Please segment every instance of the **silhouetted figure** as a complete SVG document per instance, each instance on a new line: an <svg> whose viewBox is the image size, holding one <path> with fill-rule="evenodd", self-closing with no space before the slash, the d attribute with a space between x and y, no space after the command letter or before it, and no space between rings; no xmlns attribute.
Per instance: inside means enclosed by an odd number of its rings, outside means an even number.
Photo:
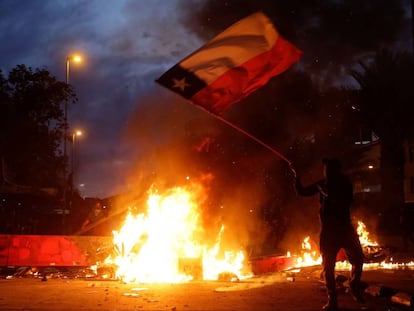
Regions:
<svg viewBox="0 0 414 311"><path fill-rule="evenodd" d="M348 177L343 174L340 161L336 159L322 159L324 178L314 183L307 186L303 186L294 169L292 169L295 179L295 187L298 194L304 196L320 195L320 219L321 225L319 245L322 258L323 274L326 285L328 297L328 301L322 310L336 310L338 306L335 276L335 267L337 255L340 249L343 248L352 267L349 292L356 301L363 302L363 299L360 293L360 281L362 273L364 255L362 249L357 232L351 222L350 209L353 199L353 187Z"/></svg>

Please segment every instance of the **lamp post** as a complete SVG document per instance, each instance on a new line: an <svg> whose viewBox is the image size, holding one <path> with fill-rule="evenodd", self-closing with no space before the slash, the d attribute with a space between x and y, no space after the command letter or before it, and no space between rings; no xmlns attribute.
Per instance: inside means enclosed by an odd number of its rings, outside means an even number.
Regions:
<svg viewBox="0 0 414 311"><path fill-rule="evenodd" d="M72 179L74 175L74 170L75 162L74 164L75 154L75 147L76 137L82 136L83 134L81 130L77 130L72 133L72 145L71 162L71 169Z"/></svg>
<svg viewBox="0 0 414 311"><path fill-rule="evenodd" d="M65 232L65 214L67 211L67 186L68 180L66 164L67 154L68 124L68 100L67 97L65 101L64 114L64 139L63 137L64 142L63 151L65 163L64 170L64 177L63 198L63 202L62 223L62 228ZM80 57L76 55L71 55L66 58L66 85L69 86L69 82L70 64L71 61L78 62L82 61Z"/></svg>
<svg viewBox="0 0 414 311"><path fill-rule="evenodd" d="M70 186L70 202L69 206L71 210L72 208L73 200L74 186L74 182L75 160L75 147L76 137L82 136L83 135L82 131L78 130L77 130L72 133L72 138L71 159Z"/></svg>
<svg viewBox="0 0 414 311"><path fill-rule="evenodd" d="M64 115L64 156L66 160L67 154L67 143L68 117L68 100L67 98L65 102ZM76 62L80 62L81 60L80 56L74 55L66 57L66 84L69 85L70 61L71 62L72 61Z"/></svg>

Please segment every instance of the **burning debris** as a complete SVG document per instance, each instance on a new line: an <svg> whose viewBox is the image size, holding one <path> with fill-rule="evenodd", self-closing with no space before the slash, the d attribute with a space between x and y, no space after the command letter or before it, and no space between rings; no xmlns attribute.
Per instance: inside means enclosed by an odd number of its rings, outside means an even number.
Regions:
<svg viewBox="0 0 414 311"><path fill-rule="evenodd" d="M114 233L114 254L105 260L105 265L111 265L116 267L116 277L126 282L186 282L192 280L209 280L236 281L271 272L289 271L293 273L307 267L319 266L322 260L316 245L308 236L304 238L300 252L293 255L290 251L283 255L270 256L255 258L248 258L243 250L226 249L222 244L222 236L226 227L222 223L213 243L204 243L205 233L201 221L200 208L198 203L203 191L202 187L193 184L191 188L183 188L179 187L171 189L162 194L155 191L148 196L148 212L135 215L129 214L122 228ZM370 239L366 226L362 221L358 221L357 231L364 251L365 259L364 269L375 269L410 268L414 267L414 262L396 264L392 263L391 250ZM337 260L336 270L349 270L351 267L347 260L344 252L339 252Z"/></svg>
<svg viewBox="0 0 414 311"><path fill-rule="evenodd" d="M357 222L357 231L364 254L365 259L363 268L364 270L373 269L401 269L403 268L414 269L414 261L395 263L392 255L392 249L386 246L382 246L377 242L370 239L367 229L363 221L359 220ZM305 237L302 243L302 249L300 253L292 256L289 251L286 257L292 257L292 265L286 269L307 267L321 265L322 259L319 253L315 248L315 244L310 242L310 237ZM337 257L336 270L350 270L351 266L347 260L345 253L341 250Z"/></svg>
<svg viewBox="0 0 414 311"><path fill-rule="evenodd" d="M105 260L105 265L112 265L116 267L116 277L126 282L153 283L174 283L200 279L205 280L216 280L224 278L234 280L242 279L252 275L245 262L246 256L242 249L226 249L222 242L222 237L225 231L225 224L221 225L212 243L207 243L206 233L203 227L199 202L204 196L203 189L200 185L194 183L186 187L176 187L168 190L163 194L157 191L150 193L147 202L147 212L134 215L129 213L122 228L118 231L114 231L114 253Z"/></svg>
<svg viewBox="0 0 414 311"><path fill-rule="evenodd" d="M267 256L251 259L253 274L258 275L271 272L286 271L297 273L312 267L319 268L322 262L322 258L316 244L308 236L303 239L300 251L293 254L290 250L284 255ZM390 247L382 246L377 242L370 239L367 229L363 221L357 220L357 231L364 254L364 263L363 270L384 269L414 269L414 261L405 261L395 262L393 256L393 251ZM342 250L337 254L336 271L347 271L351 269L351 265L347 260L345 252Z"/></svg>
<svg viewBox="0 0 414 311"><path fill-rule="evenodd" d="M207 280L231 282L251 279L271 273L286 273L284 280L295 280L295 274L309 267L317 271L322 260L315 242L308 236L303 239L300 251L294 253L290 250L284 255L279 255L249 258L246 251L239 245L232 243L226 243L225 235L232 231L222 222L207 229L203 216L203 205L206 195L205 190L201 184L192 182L182 187L175 187L162 191L151 189L147 198L147 209L140 213L129 213L120 229L113 232L113 237L91 239L91 237L38 237L34 236L10 237L5 243L14 247L12 253L29 256L27 260L35 257L29 251L33 245L43 245L42 263L50 262L48 266L38 267L20 266L3 268L0 272L8 278L19 277L34 277L46 281L50 278L79 278L109 280L120 280L126 283L176 283L197 280ZM404 262L394 261L392 250L371 239L363 221L359 221L357 230L365 256L364 269L413 269L414 261ZM351 266L346 260L346 254L339 252L335 269L341 271L349 270ZM72 262L73 267L64 267L58 263ZM47 253L44 245L50 245L51 254ZM85 263L92 260L95 264L86 267ZM63 259L56 257L57 252L65 255ZM76 254L82 254L83 261L78 260Z"/></svg>
<svg viewBox="0 0 414 311"><path fill-rule="evenodd" d="M359 236L360 242L363 249L366 263L371 262L377 262L384 261L390 254L391 250L387 247L381 246L378 242L370 240L369 234L364 223L359 220L357 228L357 232Z"/></svg>

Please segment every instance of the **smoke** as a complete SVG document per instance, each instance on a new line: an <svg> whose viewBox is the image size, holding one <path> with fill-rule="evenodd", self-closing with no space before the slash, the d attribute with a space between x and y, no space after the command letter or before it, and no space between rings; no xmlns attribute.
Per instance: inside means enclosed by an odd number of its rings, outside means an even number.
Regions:
<svg viewBox="0 0 414 311"><path fill-rule="evenodd" d="M230 244L241 244L254 252L262 252L264 247L274 250L278 248L291 249L300 244L304 237L310 235L315 240L318 229L318 198L302 199L295 196L288 166L255 142L186 103L182 99L165 92L149 93L142 97L131 114L123 135L122 148L129 147L135 160L128 171L126 181L132 191L145 191L151 183L164 188L182 185L193 179L204 180L208 189L208 198L203 207L206 228L216 228L218 223L223 222L231 232L226 238ZM376 13L383 12L385 3L370 0L363 8L358 1L341 2L333 1L271 1L211 1L199 1L199 5L190 7L183 1L178 3L182 13L180 21L204 41L209 39L241 18L260 9L272 18L281 34L305 52L296 72L288 72L275 79L245 100L226 116L237 124L295 161L304 177L312 181L321 176L319 160L329 149L343 125L339 121L343 113L336 108L343 98L323 100L322 90L347 80L348 70L363 55L370 55L380 46L392 44L396 39L402 21L401 4L397 1L387 8L394 11L393 22L383 20L391 17ZM377 24L369 35L358 30L366 25L365 21L370 15ZM185 55L178 51L177 61Z"/></svg>
<svg viewBox="0 0 414 311"><path fill-rule="evenodd" d="M256 11L262 11L270 17L281 34L305 52L301 60L301 67L322 87L349 83L349 73L351 68L363 58L371 57L378 50L383 47L392 47L411 50L410 17L408 13L410 5L409 0L393 1L382 1L372 0L361 2L357 0L347 1L322 0L302 1L233 0L226 1L214 0L206 0L203 5L190 9L182 9L186 13L192 13L184 15L184 23L201 37L207 40L240 19ZM368 26L367 20L371 21Z"/></svg>
<svg viewBox="0 0 414 311"><path fill-rule="evenodd" d="M288 165L253 140L202 111L167 90L163 90L146 94L135 107L124 130L121 149L130 148L135 160L127 174L126 182L134 198L137 193L145 193L151 185L161 188L165 188L185 185L191 180L202 180L208 190L208 198L202 207L204 223L207 231L217 232L218 224L225 224L225 232L223 238L228 245L246 247L252 254L259 254L265 251L274 252L277 247L286 247L282 243L285 236L292 241L302 241L305 236L316 229L309 228L308 224L317 225L317 221L309 222L312 218L317 219L317 206L308 203L303 204L296 200ZM269 143L275 146L284 153L288 151L301 131L309 130L313 123L306 112L299 113L300 109L296 108L291 94L295 93L296 78L292 78L283 83L269 83L275 94L272 98L267 97L265 88L234 107L225 117ZM303 97L295 98L295 102L302 102L311 96L313 87L308 87L308 92L301 93ZM300 127L292 125L291 115L295 116L294 123L299 121ZM290 231L294 232L297 236L288 235Z"/></svg>
<svg viewBox="0 0 414 311"><path fill-rule="evenodd" d="M247 143L245 137L194 106L167 92L162 91L145 95L131 114L127 125L124 129L120 149L129 148L134 160L126 174L125 181L131 191L127 200L134 200L138 197L142 197L150 187L165 189L178 186L184 186L193 181L201 182L207 191L207 199L201 205L205 230L212 232L211 238L215 236L220 223L224 225L223 244L235 247L252 247L252 240L257 245L264 241L266 232L263 228L262 207L268 200L268 194L262 180L266 165L265 161L271 162L268 155L264 157L258 146L253 146L253 154L246 149L245 145L255 145L251 142Z"/></svg>

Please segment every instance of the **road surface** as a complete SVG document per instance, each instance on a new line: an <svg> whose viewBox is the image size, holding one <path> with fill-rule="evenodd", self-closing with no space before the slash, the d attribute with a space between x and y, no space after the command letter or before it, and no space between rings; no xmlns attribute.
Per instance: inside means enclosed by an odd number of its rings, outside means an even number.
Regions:
<svg viewBox="0 0 414 311"><path fill-rule="evenodd" d="M195 281L183 284L126 284L119 281L88 278L81 278L49 275L45 278L33 276L29 277L7 277L0 279L0 310L31 310L35 311L44 310L65 311L69 310L106 311L155 310L184 311L203 310L219 311L258 310L307 311L320 310L326 300L324 285L320 281L320 269L311 269L295 274L280 272L258 276L247 280L235 282L225 281ZM375 297L365 293L366 303L362 305L353 301L350 296L340 289L339 302L342 310L373 310L386 311L413 310L401 304L396 304L386 297ZM363 274L363 280L373 284L388 284L408 290L413 289L413 271L371 271Z"/></svg>

